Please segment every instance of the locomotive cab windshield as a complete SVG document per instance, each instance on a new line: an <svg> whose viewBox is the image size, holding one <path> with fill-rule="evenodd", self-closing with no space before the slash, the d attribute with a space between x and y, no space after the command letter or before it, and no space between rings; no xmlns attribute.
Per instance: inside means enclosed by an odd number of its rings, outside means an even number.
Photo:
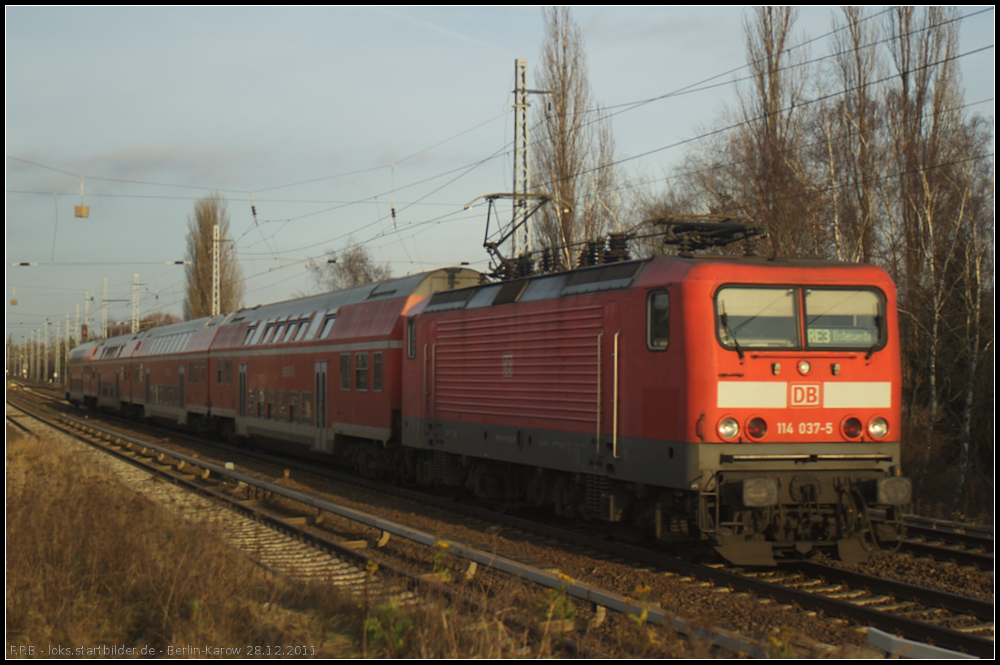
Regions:
<svg viewBox="0 0 1000 665"><path fill-rule="evenodd" d="M748 349L827 350L876 350L885 344L885 296L874 288L858 288L854 289L811 287L725 286L716 293L716 326L718 342L725 348L740 351Z"/></svg>

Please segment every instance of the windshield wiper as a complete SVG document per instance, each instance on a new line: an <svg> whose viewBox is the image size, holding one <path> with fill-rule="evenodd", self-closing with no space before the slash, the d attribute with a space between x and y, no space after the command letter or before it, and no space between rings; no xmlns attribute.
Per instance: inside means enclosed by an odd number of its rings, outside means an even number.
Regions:
<svg viewBox="0 0 1000 665"><path fill-rule="evenodd" d="M720 315L720 320L723 326L723 329L729 334L733 341L734 346L740 360L744 360L744 353L740 347L735 333L728 325L728 315L723 311Z"/></svg>
<svg viewBox="0 0 1000 665"><path fill-rule="evenodd" d="M881 333L880 318L878 315L874 315L874 320L876 331L876 339L874 343L867 353L865 357L866 361L870 359L873 354L881 341Z"/></svg>

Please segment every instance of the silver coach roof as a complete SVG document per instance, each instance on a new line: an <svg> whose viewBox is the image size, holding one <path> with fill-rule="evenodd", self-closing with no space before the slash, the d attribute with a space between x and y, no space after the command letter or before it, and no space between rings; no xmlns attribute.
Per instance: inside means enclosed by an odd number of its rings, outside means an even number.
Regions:
<svg viewBox="0 0 1000 665"><path fill-rule="evenodd" d="M327 314L335 314L341 307L379 298L416 295L429 295L436 292L479 284L483 277L478 271L466 268L443 268L340 291L331 292L240 310L234 313L227 323L267 320L297 315L305 315L324 310Z"/></svg>

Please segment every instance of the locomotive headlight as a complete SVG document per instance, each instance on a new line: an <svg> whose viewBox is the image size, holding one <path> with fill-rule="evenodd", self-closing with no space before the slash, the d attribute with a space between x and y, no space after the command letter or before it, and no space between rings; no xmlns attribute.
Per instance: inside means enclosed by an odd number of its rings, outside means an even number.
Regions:
<svg viewBox="0 0 1000 665"><path fill-rule="evenodd" d="M868 432L871 437L876 439L880 439L886 436L888 432L888 424L886 420L880 417L874 417L868 424Z"/></svg>
<svg viewBox="0 0 1000 665"><path fill-rule="evenodd" d="M735 438L739 433L739 426L737 421L731 417L727 417L720 421L717 428L718 433L721 438L729 440Z"/></svg>
<svg viewBox="0 0 1000 665"><path fill-rule="evenodd" d="M778 501L778 489L776 480L764 478L757 478L753 479L748 479L743 481L743 502L744 506L753 508L771 506L776 505Z"/></svg>
<svg viewBox="0 0 1000 665"><path fill-rule="evenodd" d="M798 372L804 376L809 374L811 370L811 364L806 360L800 360L797 365Z"/></svg>

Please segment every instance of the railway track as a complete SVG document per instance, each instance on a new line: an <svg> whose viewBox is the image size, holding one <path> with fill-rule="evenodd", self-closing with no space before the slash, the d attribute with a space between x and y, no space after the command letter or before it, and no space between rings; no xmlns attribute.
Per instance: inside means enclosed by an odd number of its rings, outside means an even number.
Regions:
<svg viewBox="0 0 1000 665"><path fill-rule="evenodd" d="M118 456L142 462L151 468L133 471L153 485L157 499L202 522L211 523L233 543L263 566L280 573L306 578L338 581L347 588L355 590L365 583L364 565L329 555L330 542L304 527L318 516L347 517L383 533L380 545L384 545L390 533L396 539L406 539L430 549L446 549L449 557L473 562L466 570L474 571L477 566L486 566L496 573L548 587L579 601L593 614L568 628L543 626L542 631L589 630L602 624L608 610L629 614L646 613L645 622L667 624L680 632L694 634L720 648L763 656L767 651L759 644L722 631L706 631L660 611L658 607L643 607L626 597L594 585L572 581L547 566L535 566L449 540L371 515L331 504L299 492L221 469L202 460L171 453L151 444L131 440L106 429L75 421L74 426L89 430L91 439L100 440L103 449L115 449ZM437 593L456 596L456 591L440 586L440 576L414 573L385 562L385 556L377 556L379 571L385 568L414 584L431 584ZM293 499L299 504L300 515L279 517L264 508L277 496ZM167 487L170 483L147 480L154 474L171 477L212 496L210 500L183 492L180 497ZM235 520L230 511L234 507L251 515ZM563 637L571 652L580 648L571 637ZM322 541L321 549L303 542ZM340 546L353 549L362 545L356 542ZM220 509L219 503L231 504ZM313 512L301 509L308 505Z"/></svg>
<svg viewBox="0 0 1000 665"><path fill-rule="evenodd" d="M859 625L874 627L889 633L900 634L910 639L982 657L992 657L994 653L994 603L853 572L813 562L793 562L772 571L738 571L740 575L776 586L784 602L795 603L802 607L851 620Z"/></svg>
<svg viewBox="0 0 1000 665"><path fill-rule="evenodd" d="M469 520L482 520L484 530L496 532L499 527L509 539L554 539L563 546L572 543L579 549L593 553L592 561L613 561L615 556L627 566L644 565L655 575L672 576L680 583L697 586L712 585L719 591L728 591L735 596L749 592L761 597L773 597L784 607L802 607L805 614L820 612L828 616L844 617L846 625L879 627L951 648L979 654L992 653L992 603L971 611L914 597L914 590L901 585L894 591L883 590L876 594L860 592L845 580L844 570L834 583L832 569L821 576L805 578L806 572L781 569L781 573L760 574L756 571L721 570L686 564L664 554L602 541L599 535L574 533L561 529L545 527L513 517L501 516L469 506L458 506L444 502L438 506L466 514ZM588 598L594 585L579 584L575 581L566 592ZM645 606L646 613L659 619L661 611L656 602ZM375 491L409 494L379 485ZM570 569L570 575L586 576ZM461 551L457 548L451 552L458 557ZM631 600L631 607L637 608L638 604Z"/></svg>
<svg viewBox="0 0 1000 665"><path fill-rule="evenodd" d="M261 494L252 487L214 478L202 468L170 460L155 448L130 443L77 421L63 420L62 432L114 453L119 463L111 467L114 477L129 489L191 522L205 527L265 569L298 580L319 580L353 593L359 593L366 582L364 563L333 554L319 543L309 542L261 509ZM25 425L23 421L35 417L22 409L13 417L8 406L7 419L19 422L21 431L38 436L39 432ZM395 592L395 602L406 602L411 593ZM381 579L372 582L379 592L385 591Z"/></svg>
<svg viewBox="0 0 1000 665"><path fill-rule="evenodd" d="M908 516L905 521L907 529L907 537L901 544L901 550L917 556L925 556L944 561L953 561L960 564L977 566L982 570L994 571L994 542L992 528Z"/></svg>
<svg viewBox="0 0 1000 665"><path fill-rule="evenodd" d="M785 610L798 613L818 614L840 623L846 630L864 630L874 628L919 642L984 657L992 657L994 653L994 602L946 593L880 577L850 572L839 568L811 562L791 562L774 569L748 569L683 562L671 555L631 545L609 543L569 531L560 537L577 545L672 574L691 584L713 585L731 593L751 593L758 597L774 599Z"/></svg>

